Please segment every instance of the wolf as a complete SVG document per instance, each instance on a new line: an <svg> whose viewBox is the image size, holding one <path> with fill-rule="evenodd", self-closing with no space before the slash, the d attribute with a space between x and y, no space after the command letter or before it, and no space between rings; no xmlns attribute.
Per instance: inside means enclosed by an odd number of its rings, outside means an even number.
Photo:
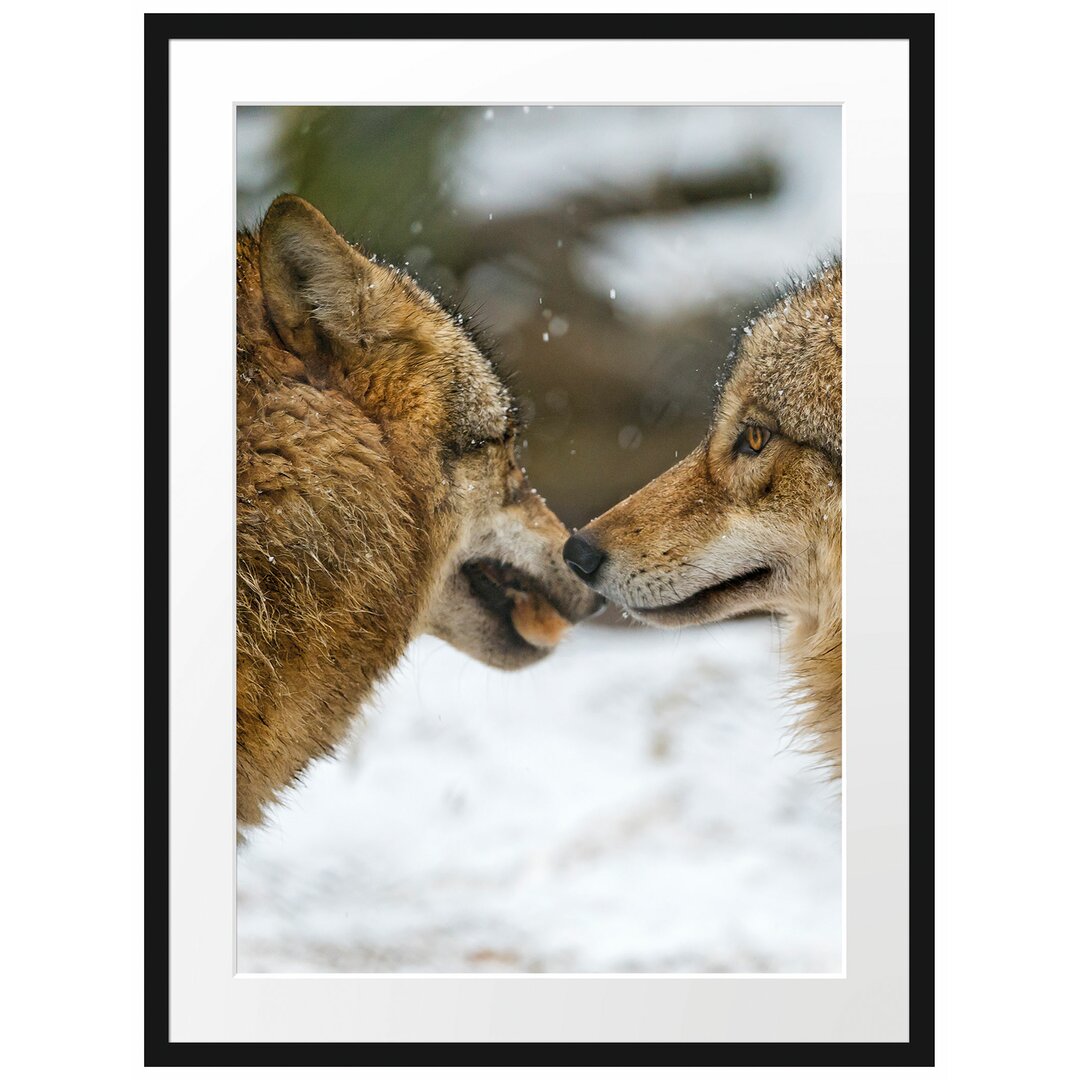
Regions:
<svg viewBox="0 0 1080 1080"><path fill-rule="evenodd" d="M403 272L347 243L317 209L296 195L282 195L269 208L257 232L241 230L237 239L237 819L240 829L262 822L265 810L316 759L333 753L378 682L396 664L411 639L427 631L495 668L518 669L549 655L567 628L603 605L566 567L560 553L569 534L529 482L514 455L518 424L512 396L463 314L449 311Z"/></svg>
<svg viewBox="0 0 1080 1080"><path fill-rule="evenodd" d="M564 559L585 583L647 624L663 627L709 624L752 611L778 613L789 624L784 647L792 669L796 696L804 706L797 726L837 777L841 771L842 729L842 266L838 261L820 266L806 281L795 282L744 328L717 381L717 396L706 436L692 454L575 533L564 546Z"/></svg>

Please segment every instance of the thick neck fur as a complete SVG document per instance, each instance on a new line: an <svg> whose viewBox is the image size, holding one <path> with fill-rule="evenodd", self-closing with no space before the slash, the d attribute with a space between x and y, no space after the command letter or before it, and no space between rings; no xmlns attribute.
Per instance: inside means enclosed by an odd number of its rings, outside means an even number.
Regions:
<svg viewBox="0 0 1080 1080"><path fill-rule="evenodd" d="M269 322L260 284L257 239L242 235L238 241L238 334L237 549L238 569L237 770L238 822L255 825L276 793L290 786L311 760L331 753L345 736L356 711L402 654L424 614L459 527L457 512L445 486L437 446L412 432L412 438L395 438L394 421L362 409L344 393L311 384L299 359L284 348Z"/></svg>
<svg viewBox="0 0 1080 1080"><path fill-rule="evenodd" d="M829 764L834 777L841 775L842 721L842 606L840 517L838 512L834 522L817 541L807 587L802 591L804 600L793 616L785 647L785 653L794 681L794 697L803 710L796 727L805 738L807 748L821 754Z"/></svg>

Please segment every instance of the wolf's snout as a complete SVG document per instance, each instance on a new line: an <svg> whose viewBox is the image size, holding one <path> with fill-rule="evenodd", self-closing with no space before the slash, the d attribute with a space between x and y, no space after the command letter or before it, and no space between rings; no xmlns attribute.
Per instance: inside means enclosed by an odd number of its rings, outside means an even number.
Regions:
<svg viewBox="0 0 1080 1080"><path fill-rule="evenodd" d="M563 559L573 572L586 583L590 583L596 573L606 558L606 553L594 543L587 533L582 531L574 534L567 540L563 548Z"/></svg>

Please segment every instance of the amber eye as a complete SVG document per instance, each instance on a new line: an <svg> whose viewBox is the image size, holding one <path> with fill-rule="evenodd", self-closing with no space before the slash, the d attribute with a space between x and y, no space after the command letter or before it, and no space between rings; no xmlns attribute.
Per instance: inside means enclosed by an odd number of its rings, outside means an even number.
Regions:
<svg viewBox="0 0 1080 1080"><path fill-rule="evenodd" d="M770 439L772 434L768 429L758 425L751 424L746 426L740 433L735 448L738 454L755 455L761 452Z"/></svg>

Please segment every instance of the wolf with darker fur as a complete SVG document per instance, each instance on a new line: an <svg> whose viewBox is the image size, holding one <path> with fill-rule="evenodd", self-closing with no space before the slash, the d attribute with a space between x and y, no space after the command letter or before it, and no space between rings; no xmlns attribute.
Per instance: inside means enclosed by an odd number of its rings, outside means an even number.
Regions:
<svg viewBox="0 0 1080 1080"><path fill-rule="evenodd" d="M508 390L461 323L407 276L346 243L315 208L297 196L281 196L271 205L258 233L241 232L237 242L237 559L237 815L240 826L258 824L266 807L316 758L333 753L379 679L393 667L412 638L428 631L489 664L509 670L546 657L569 625L594 612L600 603L564 566L559 553L568 533L528 483L514 456L517 422Z"/></svg>

